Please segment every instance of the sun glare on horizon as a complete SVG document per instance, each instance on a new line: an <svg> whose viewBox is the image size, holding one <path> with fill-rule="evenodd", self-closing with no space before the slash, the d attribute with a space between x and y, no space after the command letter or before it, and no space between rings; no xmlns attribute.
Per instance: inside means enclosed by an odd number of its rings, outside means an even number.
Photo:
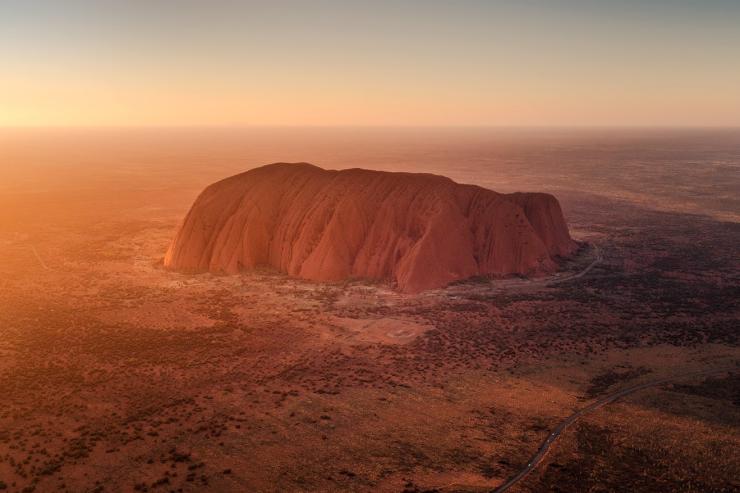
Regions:
<svg viewBox="0 0 740 493"><path fill-rule="evenodd" d="M24 2L12 0L0 3L0 126L95 125L642 125L740 126L740 65L734 61L740 51L740 3L729 1L658 0L613 2L568 0L519 2L485 1L339 1L223 2L169 1L140 2L44 1Z"/></svg>

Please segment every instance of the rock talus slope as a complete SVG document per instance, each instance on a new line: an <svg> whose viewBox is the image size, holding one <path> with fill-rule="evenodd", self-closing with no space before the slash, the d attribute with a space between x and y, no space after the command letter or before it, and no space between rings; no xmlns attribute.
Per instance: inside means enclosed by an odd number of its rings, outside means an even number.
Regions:
<svg viewBox="0 0 740 493"><path fill-rule="evenodd" d="M394 173L357 169L327 170L305 163L276 163L251 170L210 185L197 198L166 254L164 263L167 268L190 272L203 271L233 273L259 266L270 266L290 275L318 281L334 281L350 278L370 278L393 281L403 292L418 292L477 275L498 276L513 274L535 275L553 271L556 267L555 258L573 253L577 245L570 237L559 203L552 195L538 193L501 194L476 186L458 184L445 177L428 174Z"/></svg>

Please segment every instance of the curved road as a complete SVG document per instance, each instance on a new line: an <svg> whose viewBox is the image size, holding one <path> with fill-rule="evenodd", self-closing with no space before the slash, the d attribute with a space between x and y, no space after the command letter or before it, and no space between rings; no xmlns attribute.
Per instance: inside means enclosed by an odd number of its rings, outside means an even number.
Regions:
<svg viewBox="0 0 740 493"><path fill-rule="evenodd" d="M547 285L557 284L580 278L586 274L594 267L598 264L603 261L603 255L600 248L596 245L592 245L596 254L595 260L590 263L586 268L576 274L564 278L556 279L552 279L544 283Z"/></svg>
<svg viewBox="0 0 740 493"><path fill-rule="evenodd" d="M542 462L544 458L551 446L567 428L581 417L634 392L648 388L663 385L679 379L691 377L706 376L719 373L723 373L734 370L728 368L720 370L711 370L699 372L681 374L633 386L613 393L603 397L588 406L577 411L561 422L551 433L540 446L536 453L530 458L527 464L520 472L492 491L492 493L501 493L506 491L523 479Z"/></svg>
<svg viewBox="0 0 740 493"><path fill-rule="evenodd" d="M600 248L596 245L592 245L596 256L594 260L586 267L577 273L560 278L554 277L549 277L542 279L528 280L524 282L505 285L500 287L501 291L516 290L526 290L536 288L546 287L578 279L584 276L592 270L593 268L604 260L603 254Z"/></svg>

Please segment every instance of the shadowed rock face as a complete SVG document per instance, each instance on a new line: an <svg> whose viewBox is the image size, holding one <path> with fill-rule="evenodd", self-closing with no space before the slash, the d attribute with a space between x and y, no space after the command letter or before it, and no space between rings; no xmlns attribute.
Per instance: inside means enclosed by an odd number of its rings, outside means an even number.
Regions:
<svg viewBox="0 0 740 493"><path fill-rule="evenodd" d="M554 257L571 254L577 246L571 239L558 202L552 195L537 193L500 194L477 186L458 184L445 177L428 174L394 173L355 169L329 171L306 163L278 163L257 168L210 185L197 198L165 256L165 267L178 270L232 273L258 266L270 266L290 275L318 281L334 281L350 278L368 278L394 281L403 292L418 292L477 275L500 276L511 274L535 275L553 271L556 267Z"/></svg>

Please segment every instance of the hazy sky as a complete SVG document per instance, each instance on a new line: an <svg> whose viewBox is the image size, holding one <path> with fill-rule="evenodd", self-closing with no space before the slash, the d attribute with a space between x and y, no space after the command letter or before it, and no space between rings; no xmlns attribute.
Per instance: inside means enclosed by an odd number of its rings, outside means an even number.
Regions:
<svg viewBox="0 0 740 493"><path fill-rule="evenodd" d="M480 0L437 0L169 1L0 0L0 125L214 125L229 124L332 125L337 124L382 125L740 125L740 0Z"/></svg>

